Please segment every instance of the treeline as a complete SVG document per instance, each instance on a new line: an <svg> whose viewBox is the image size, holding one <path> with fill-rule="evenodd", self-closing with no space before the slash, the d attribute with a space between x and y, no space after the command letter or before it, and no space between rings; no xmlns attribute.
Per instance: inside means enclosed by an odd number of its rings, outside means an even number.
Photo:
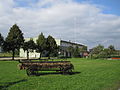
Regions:
<svg viewBox="0 0 120 90"><path fill-rule="evenodd" d="M51 36L49 35L46 39L43 34L43 33L40 34L35 44L35 42L34 42L32 38L28 41L26 42L24 39L23 34L19 27L18 28L17 24L14 24L10 29L8 34L6 38L4 39L2 35L1 34L0 32L0 45L5 52L12 52L12 58L14 61L15 52L19 52L20 48L23 48L25 52L26 50L27 52L27 59L29 59L29 52L33 52L31 51L35 50L40 53L40 59L42 54L45 50L47 53L48 58L50 58L50 55L54 53L56 53L56 52L58 49L58 47L54 38Z"/></svg>
<svg viewBox="0 0 120 90"><path fill-rule="evenodd" d="M99 58L107 58L105 59L113 57L118 57L119 56L118 49L117 51L113 45L108 46L108 48L104 48L104 46L103 45L99 45L95 47L90 50L89 57L92 58L96 59Z"/></svg>

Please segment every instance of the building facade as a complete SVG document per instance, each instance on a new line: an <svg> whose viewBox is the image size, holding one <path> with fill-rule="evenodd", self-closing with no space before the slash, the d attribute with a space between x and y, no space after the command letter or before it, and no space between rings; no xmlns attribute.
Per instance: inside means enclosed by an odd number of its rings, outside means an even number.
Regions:
<svg viewBox="0 0 120 90"><path fill-rule="evenodd" d="M63 56L70 57L71 56L69 52L68 53L67 48L71 46L74 47L79 46L77 47L82 48L84 45L79 44L68 41L61 40L59 39L55 39L57 45L61 48L58 53L58 54L62 54ZM39 58L40 54L41 53L37 53L35 50L33 52L29 52L29 57L32 58ZM21 48L20 51L20 57L27 57L27 52L25 51ZM39 38L37 37L35 37L34 39L33 37L33 40L36 44L36 40ZM25 38L25 42L30 40L30 38Z"/></svg>

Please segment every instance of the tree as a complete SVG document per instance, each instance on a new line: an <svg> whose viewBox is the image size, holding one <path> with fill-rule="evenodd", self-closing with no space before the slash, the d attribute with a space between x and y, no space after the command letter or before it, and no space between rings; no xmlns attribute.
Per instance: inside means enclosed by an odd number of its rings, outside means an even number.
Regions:
<svg viewBox="0 0 120 90"><path fill-rule="evenodd" d="M108 48L113 51L115 51L115 49L113 45L110 45Z"/></svg>
<svg viewBox="0 0 120 90"><path fill-rule="evenodd" d="M95 47L94 47L92 51L92 54L99 54L102 50L103 52L104 46L100 45L99 45Z"/></svg>
<svg viewBox="0 0 120 90"><path fill-rule="evenodd" d="M70 57L73 57L74 48L71 46L70 45L67 49L68 53L70 53Z"/></svg>
<svg viewBox="0 0 120 90"><path fill-rule="evenodd" d="M115 50L114 46L112 45L111 44L108 48L110 51L110 55L114 54Z"/></svg>
<svg viewBox="0 0 120 90"><path fill-rule="evenodd" d="M92 58L95 57L93 58L98 58L98 54L104 50L104 46L103 46L99 44L98 46L94 47L90 53L90 57Z"/></svg>
<svg viewBox="0 0 120 90"><path fill-rule="evenodd" d="M37 45L37 52L41 53L40 54L40 58L39 58L40 60L43 52L46 48L46 39L43 34L42 32L38 37L37 41L36 39Z"/></svg>
<svg viewBox="0 0 120 90"><path fill-rule="evenodd" d="M74 56L75 57L79 57L80 55L79 47L77 45L74 49L73 57Z"/></svg>
<svg viewBox="0 0 120 90"><path fill-rule="evenodd" d="M4 40L3 36L2 36L0 32L0 46L3 46Z"/></svg>
<svg viewBox="0 0 120 90"><path fill-rule="evenodd" d="M29 41L25 42L24 41L23 47L24 51L27 51L27 58L29 61L29 52L31 52L36 49L36 45L33 40L32 37Z"/></svg>
<svg viewBox="0 0 120 90"><path fill-rule="evenodd" d="M19 50L22 45L23 45L24 41L23 33L22 32L16 24L14 24L10 29L10 30L7 37L6 36L5 45L4 49L5 47L7 51L12 51L13 55L12 54L12 58L14 61L15 50Z"/></svg>
<svg viewBox="0 0 120 90"><path fill-rule="evenodd" d="M50 59L50 54L55 53L58 48L55 40L52 36L49 35L46 40L46 45L47 45L46 49L48 52L48 59Z"/></svg>
<svg viewBox="0 0 120 90"><path fill-rule="evenodd" d="M102 50L98 55L98 58L108 58L110 55L110 49L106 48L104 50L103 48L103 52Z"/></svg>
<svg viewBox="0 0 120 90"><path fill-rule="evenodd" d="M2 35L1 34L0 32L0 48L3 47L4 41L4 39Z"/></svg>

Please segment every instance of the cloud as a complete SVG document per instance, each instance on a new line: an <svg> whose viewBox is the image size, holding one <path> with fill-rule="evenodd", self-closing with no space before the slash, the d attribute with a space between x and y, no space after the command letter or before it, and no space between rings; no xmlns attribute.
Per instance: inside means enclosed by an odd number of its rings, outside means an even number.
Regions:
<svg viewBox="0 0 120 90"><path fill-rule="evenodd" d="M37 0L33 4L33 0L30 0L26 7L22 5L18 5L18 2L13 0L3 0L5 1L0 1L0 32L1 32L5 35L7 34L10 27L15 23L17 23L20 27L20 28L23 32L25 37L34 37L43 32L46 36L50 34L51 35L52 35L56 38L60 38L65 40L69 40L88 45L89 47L90 48L98 44L102 44L106 46L110 45L111 44L116 46L116 48L120 48L119 46L120 42L119 38L120 32L120 16L109 14L105 14L101 12L103 12L103 8L98 7L92 4L84 3L79 3L75 2L72 0Z"/></svg>

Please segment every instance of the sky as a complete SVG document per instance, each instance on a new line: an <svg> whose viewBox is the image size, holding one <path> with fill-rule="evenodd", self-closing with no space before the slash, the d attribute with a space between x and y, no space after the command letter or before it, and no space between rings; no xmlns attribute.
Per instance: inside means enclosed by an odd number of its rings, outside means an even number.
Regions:
<svg viewBox="0 0 120 90"><path fill-rule="evenodd" d="M51 35L55 38L56 38L68 41L74 42L88 46L89 49L94 47L99 44L104 45L106 48L110 45L114 45L116 49L120 49L120 0L0 0L0 33L5 37L6 37L8 33L10 28L13 24L17 24L24 34L24 37L34 37L38 36L41 32L43 32L45 36Z"/></svg>

